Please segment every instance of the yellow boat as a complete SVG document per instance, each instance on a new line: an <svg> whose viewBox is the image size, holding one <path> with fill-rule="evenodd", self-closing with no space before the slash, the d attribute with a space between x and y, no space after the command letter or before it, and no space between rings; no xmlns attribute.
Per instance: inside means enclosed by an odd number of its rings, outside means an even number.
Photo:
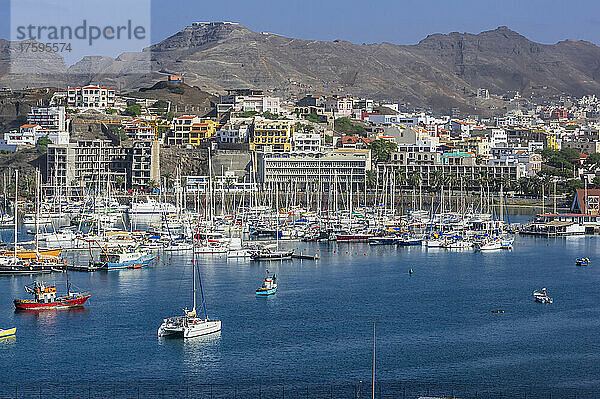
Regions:
<svg viewBox="0 0 600 399"><path fill-rule="evenodd" d="M0 329L0 339L9 337L17 335L16 334L16 328L14 328L5 330Z"/></svg>

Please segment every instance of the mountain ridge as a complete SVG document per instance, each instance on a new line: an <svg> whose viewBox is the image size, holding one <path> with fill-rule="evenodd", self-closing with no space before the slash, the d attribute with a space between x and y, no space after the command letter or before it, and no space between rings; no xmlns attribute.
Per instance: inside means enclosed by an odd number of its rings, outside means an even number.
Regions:
<svg viewBox="0 0 600 399"><path fill-rule="evenodd" d="M550 96L564 93L569 95L600 94L600 47L587 41L568 39L552 44L537 43L505 26L477 33L433 33L413 45L399 45L387 42L366 44L357 44L342 40L326 41L298 39L267 32L255 32L238 23L210 22L193 24L138 53L128 53L115 59L87 57L69 68L63 81L73 84L84 84L88 81L118 82L123 89L132 90L152 85L170 73L182 74L188 83L208 92L219 93L227 89L242 87L260 87L273 94L294 98L310 92L328 95L347 94L408 103L413 106L441 110L457 107L472 110L489 111L504 105L491 99L487 103L473 98L478 88L485 88L498 95L514 89L529 95L537 87L544 87L544 95ZM136 62L143 62L142 55L150 51L151 73L136 73ZM7 77L5 73L0 79L3 84Z"/></svg>

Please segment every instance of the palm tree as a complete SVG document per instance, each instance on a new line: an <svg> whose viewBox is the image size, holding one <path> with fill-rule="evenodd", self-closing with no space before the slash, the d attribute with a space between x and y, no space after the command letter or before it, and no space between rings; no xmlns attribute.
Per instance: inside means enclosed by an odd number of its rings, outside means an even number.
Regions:
<svg viewBox="0 0 600 399"><path fill-rule="evenodd" d="M432 175L429 184L430 182L431 187L432 187L436 190L440 188L444 182L444 177L443 173L439 170L435 170Z"/></svg>
<svg viewBox="0 0 600 399"><path fill-rule="evenodd" d="M366 173L365 180L366 178L366 184L368 188L374 188L376 184L377 178L376 172L373 170L368 170Z"/></svg>

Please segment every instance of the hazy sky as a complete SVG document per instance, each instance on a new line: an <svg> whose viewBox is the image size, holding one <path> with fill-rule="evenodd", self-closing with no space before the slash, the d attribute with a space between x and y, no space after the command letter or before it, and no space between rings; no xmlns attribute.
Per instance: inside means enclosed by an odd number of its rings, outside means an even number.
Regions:
<svg viewBox="0 0 600 399"><path fill-rule="evenodd" d="M333 0L250 0L207 1L192 0L156 1L152 0L152 42L160 41L195 21L231 21L238 22L254 30L272 32L298 38L328 40L341 39L359 43L366 43L386 41L399 44L414 44L431 33L446 33L454 31L475 33L505 25L533 40L544 43L553 43L567 38L588 40L600 45L600 2L596 0L557 1L549 0L448 0L441 1L425 0L381 0L377 1ZM0 0L1 14L0 37L9 38L9 0ZM123 12L136 13L127 8L128 0L123 0ZM81 0L82 7L91 0Z"/></svg>

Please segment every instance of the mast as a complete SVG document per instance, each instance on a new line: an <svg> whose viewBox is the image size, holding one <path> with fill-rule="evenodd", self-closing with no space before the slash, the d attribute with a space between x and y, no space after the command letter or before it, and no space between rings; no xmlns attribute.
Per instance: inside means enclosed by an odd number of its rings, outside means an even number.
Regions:
<svg viewBox="0 0 600 399"><path fill-rule="evenodd" d="M196 258L195 249L194 247L193 262L193 309L192 311L195 315L196 311L196 276L195 278L196 270Z"/></svg>
<svg viewBox="0 0 600 399"><path fill-rule="evenodd" d="M18 209L18 170L19 169L15 170L15 192L14 215L14 246L13 259L16 265L17 257L17 231Z"/></svg>
<svg viewBox="0 0 600 399"><path fill-rule="evenodd" d="M38 222L40 206L39 204L40 200L39 170L36 169L36 195L35 202L36 200L35 207L35 243L36 259L39 255L39 249L38 240L39 226Z"/></svg>

